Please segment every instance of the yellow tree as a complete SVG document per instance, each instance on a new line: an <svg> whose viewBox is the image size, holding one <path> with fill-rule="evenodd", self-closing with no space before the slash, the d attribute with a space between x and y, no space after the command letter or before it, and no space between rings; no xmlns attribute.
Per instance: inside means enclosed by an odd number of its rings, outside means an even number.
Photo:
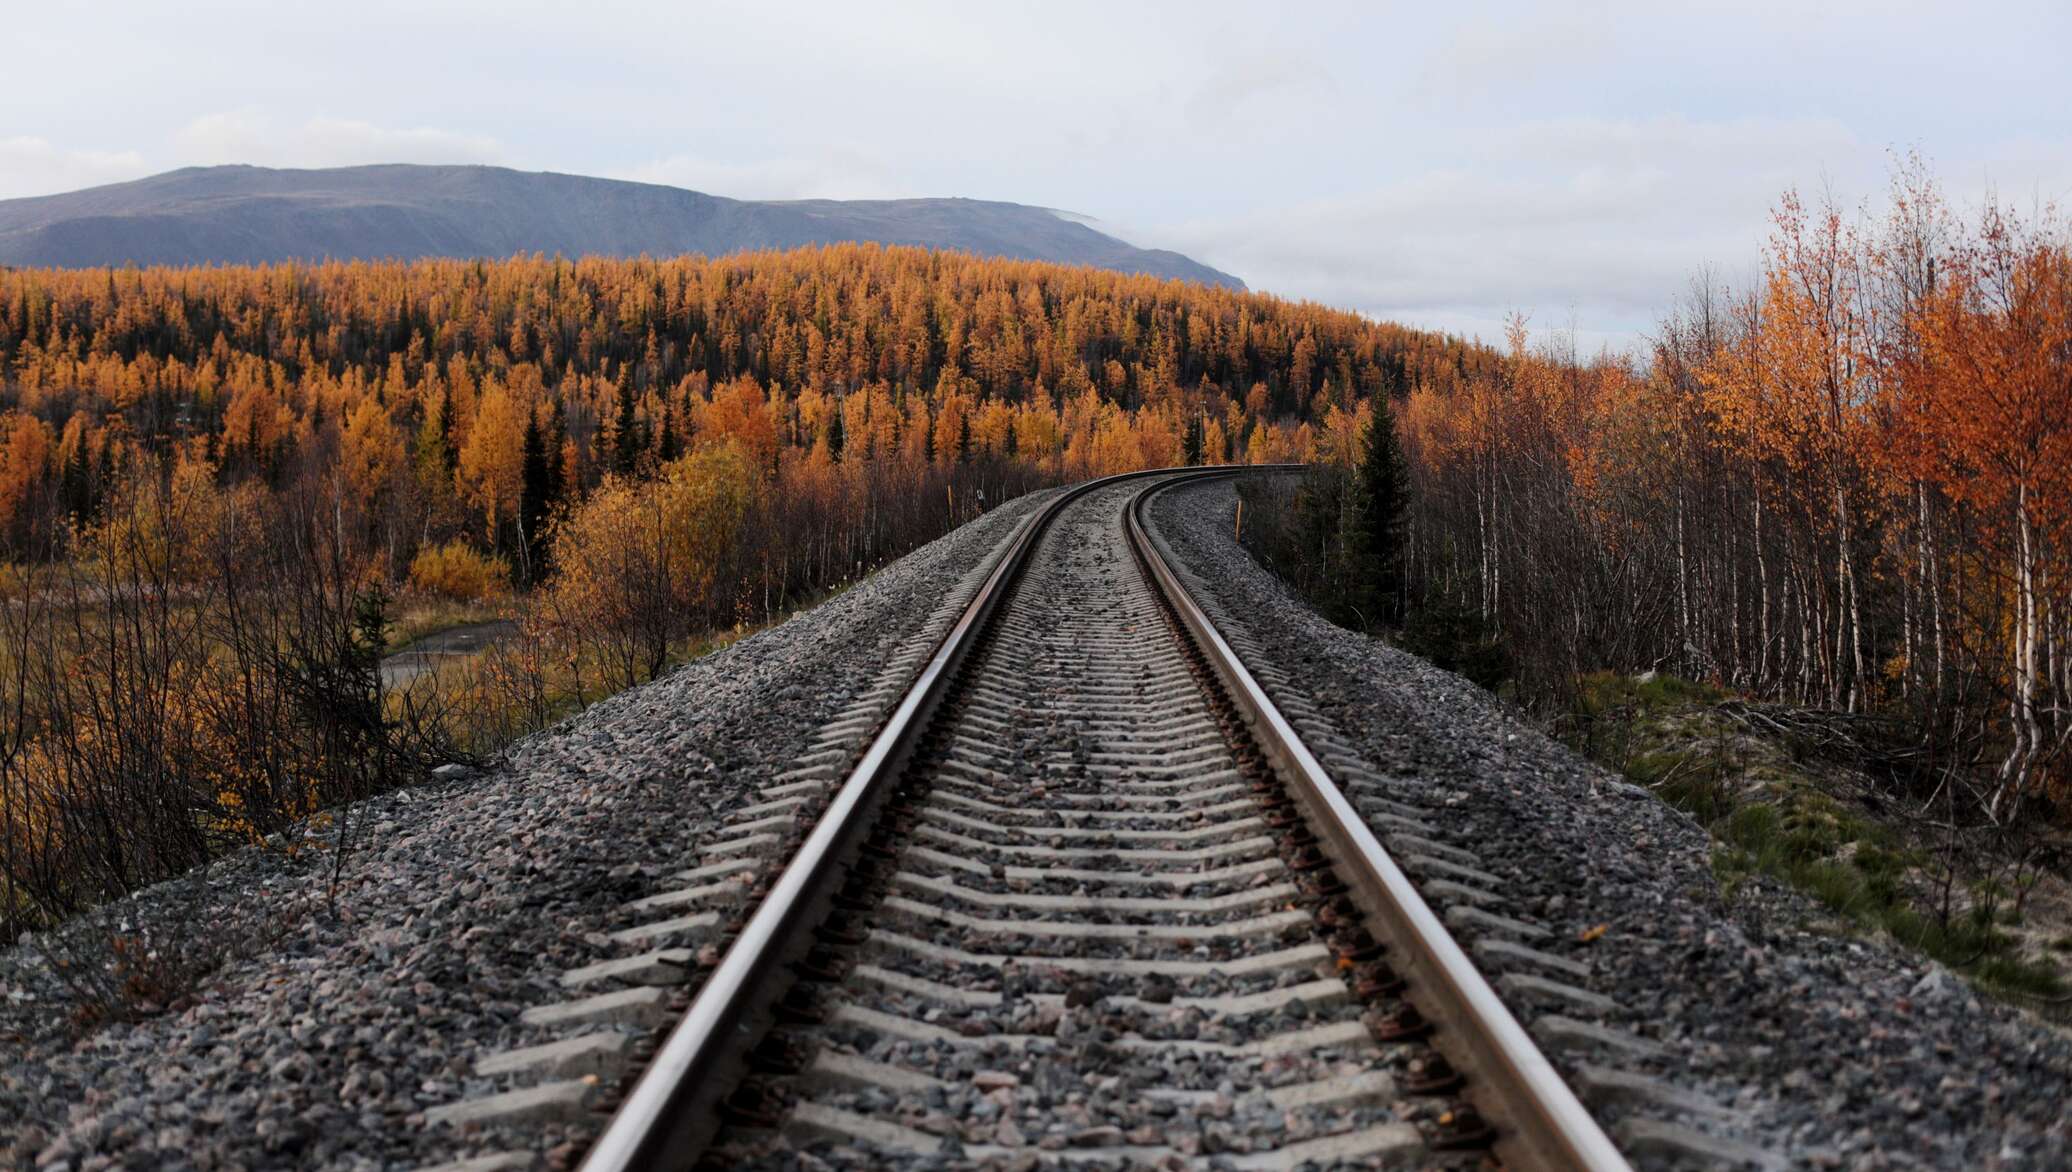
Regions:
<svg viewBox="0 0 2072 1172"><path fill-rule="evenodd" d="M362 398L347 412L341 432L340 463L346 486L355 502L372 516L384 502L387 491L403 464L401 434L382 405L371 396Z"/></svg>
<svg viewBox="0 0 2072 1172"><path fill-rule="evenodd" d="M482 388L473 422L459 456L458 474L464 497L482 511L490 541L496 541L502 519L517 508L523 486L523 444L527 413L502 384L491 381Z"/></svg>
<svg viewBox="0 0 2072 1172"><path fill-rule="evenodd" d="M702 447L734 443L762 469L774 467L779 440L768 397L754 379L744 376L733 379L715 390L711 403L700 411L698 419L698 445Z"/></svg>
<svg viewBox="0 0 2072 1172"><path fill-rule="evenodd" d="M34 522L34 497L47 481L54 442L50 427L32 415L0 415L0 542L25 533Z"/></svg>

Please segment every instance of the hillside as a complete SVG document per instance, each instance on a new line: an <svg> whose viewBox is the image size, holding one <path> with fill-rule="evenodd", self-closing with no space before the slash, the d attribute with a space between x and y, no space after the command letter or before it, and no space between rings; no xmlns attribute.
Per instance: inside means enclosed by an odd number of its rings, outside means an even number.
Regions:
<svg viewBox="0 0 2072 1172"><path fill-rule="evenodd" d="M848 241L869 241L1083 265L1239 288L1244 282L1174 252L1139 248L1041 207L967 199L747 201L652 184L480 166L383 165L317 170L283 170L244 166L187 168L140 180L57 195L0 201L0 264L57 267L270 262L333 258L505 257L522 253L629 256L710 255Z"/></svg>

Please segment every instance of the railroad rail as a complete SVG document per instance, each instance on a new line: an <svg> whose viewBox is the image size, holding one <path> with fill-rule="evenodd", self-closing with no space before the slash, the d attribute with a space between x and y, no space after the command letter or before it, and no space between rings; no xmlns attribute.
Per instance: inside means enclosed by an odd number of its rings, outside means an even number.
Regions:
<svg viewBox="0 0 2072 1172"><path fill-rule="evenodd" d="M1256 1169L1352 1161L1427 1166L1494 1155L1510 1168L1615 1170L1628 1167L1168 565L1144 522L1146 503L1170 486L1236 469L1129 473L1064 492L1026 522L852 769L814 794L818 818L586 1157L590 1172L691 1167L709 1150L739 1164L776 1145L827 1137L879 1159L998 1161L1028 1154L1112 1162L1191 1162L1211 1155ZM1264 1101L1272 1119L1250 1132L1228 1121L1236 1098Z"/></svg>

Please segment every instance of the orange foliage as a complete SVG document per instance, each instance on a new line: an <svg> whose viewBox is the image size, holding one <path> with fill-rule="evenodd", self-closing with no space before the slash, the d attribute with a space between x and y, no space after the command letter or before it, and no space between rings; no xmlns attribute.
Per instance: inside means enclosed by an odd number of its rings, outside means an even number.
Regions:
<svg viewBox="0 0 2072 1172"><path fill-rule="evenodd" d="M1760 695L1851 710L1897 710L1942 743L1974 745L1994 816L2007 816L2034 789L2065 790L2072 734L2072 388L2072 240L2054 212L2026 221L1990 206L1970 231L1957 226L1916 161L1901 171L1887 222L1852 228L1837 211L1783 199L1759 284L1736 298L1701 285L1664 325L1647 368L1611 355L1581 362L1557 343L1533 350L1517 322L1506 359L1454 386L1413 386L1398 417L1415 484L1411 563L1427 595L1468 602L1519 658L1521 697L1560 705L1579 672L1666 668ZM1313 450L1341 460L1343 419L1325 409Z"/></svg>
<svg viewBox="0 0 2072 1172"><path fill-rule="evenodd" d="M55 440L49 425L34 417L22 415L0 415L0 534L16 532L26 524L32 509L32 498L48 483Z"/></svg>
<svg viewBox="0 0 2072 1172"><path fill-rule="evenodd" d="M735 445L758 467L773 467L778 448L778 432L772 412L773 404L756 380L738 376L716 390L710 402L703 405L697 416L697 442L701 447Z"/></svg>
<svg viewBox="0 0 2072 1172"><path fill-rule="evenodd" d="M509 564L502 559L487 555L462 542L455 541L423 548L412 561L408 580L412 588L423 593L461 601L479 601L503 596L509 592L511 573Z"/></svg>
<svg viewBox="0 0 2072 1172"><path fill-rule="evenodd" d="M488 534L494 535L500 522L517 508L522 487L522 446L527 410L502 384L492 382L483 389L473 423L459 452L459 475L466 497L483 513Z"/></svg>

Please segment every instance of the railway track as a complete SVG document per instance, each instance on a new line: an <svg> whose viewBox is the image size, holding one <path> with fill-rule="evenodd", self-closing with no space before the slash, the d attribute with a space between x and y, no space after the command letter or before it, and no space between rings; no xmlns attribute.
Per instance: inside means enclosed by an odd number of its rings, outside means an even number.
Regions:
<svg viewBox="0 0 2072 1172"><path fill-rule="evenodd" d="M1624 1160L1499 1001L1161 556L1142 523L1144 502L1167 485L1215 471L1110 478L1061 496L1024 527L847 775L790 782L774 802L814 827L725 952L586 1160L594 1172L716 1164L794 1166L802 1157L849 1166L1074 1163L1267 1168L1344 1165L1624 1169Z"/></svg>

